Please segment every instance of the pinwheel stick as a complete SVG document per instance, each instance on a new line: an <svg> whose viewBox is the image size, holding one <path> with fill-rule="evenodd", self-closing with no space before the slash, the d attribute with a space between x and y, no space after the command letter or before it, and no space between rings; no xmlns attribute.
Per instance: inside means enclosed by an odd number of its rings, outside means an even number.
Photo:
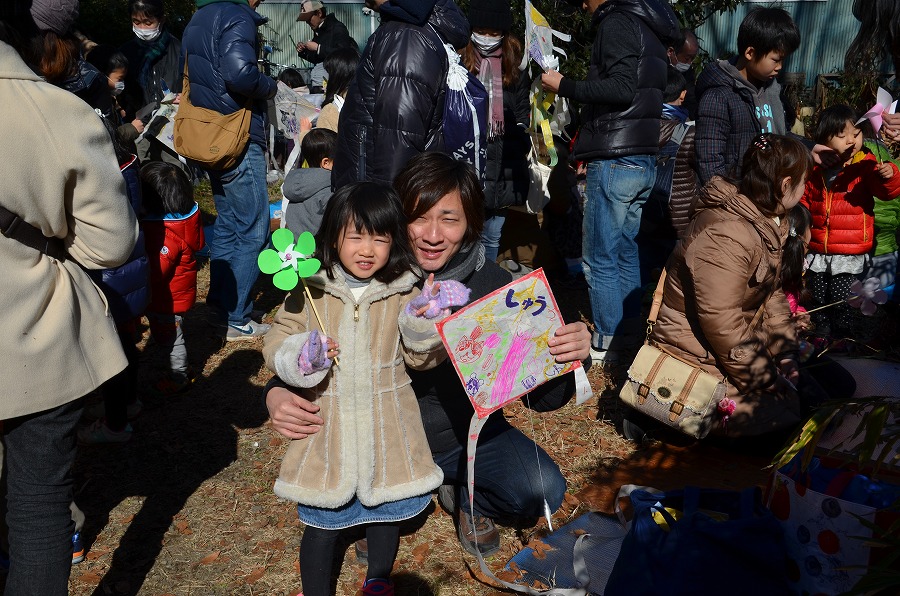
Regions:
<svg viewBox="0 0 900 596"><path fill-rule="evenodd" d="M822 310L842 303L846 302L846 299L844 299L825 305L808 310L804 314L808 314Z"/></svg>
<svg viewBox="0 0 900 596"><path fill-rule="evenodd" d="M308 301L313 310L313 311L322 333L327 335L326 331L322 322L322 319L318 311L309 289L308 285L306 283L305 278L300 278L300 280L303 284L305 294ZM337 357L335 357L334 362L336 366L339 366L339 362Z"/></svg>

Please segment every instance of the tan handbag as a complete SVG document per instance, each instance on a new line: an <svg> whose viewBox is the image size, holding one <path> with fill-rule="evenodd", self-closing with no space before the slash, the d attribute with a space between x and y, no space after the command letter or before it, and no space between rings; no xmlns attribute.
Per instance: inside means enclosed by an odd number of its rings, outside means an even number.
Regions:
<svg viewBox="0 0 900 596"><path fill-rule="evenodd" d="M716 420L719 402L726 396L726 384L696 365L670 353L661 346L651 344L650 339L662 302L666 271L663 271L654 294L648 321L647 338L627 372L628 377L619 395L620 399L636 410L680 432L701 440L708 434ZM765 304L764 300L751 323L751 327L755 327L762 315Z"/></svg>
<svg viewBox="0 0 900 596"><path fill-rule="evenodd" d="M190 89L187 64L185 59L182 94L174 125L174 147L178 154L197 163L204 169L215 170L227 170L237 165L249 141L249 134L252 100L248 100L246 106L230 114L222 114L216 111L193 105L190 100Z"/></svg>

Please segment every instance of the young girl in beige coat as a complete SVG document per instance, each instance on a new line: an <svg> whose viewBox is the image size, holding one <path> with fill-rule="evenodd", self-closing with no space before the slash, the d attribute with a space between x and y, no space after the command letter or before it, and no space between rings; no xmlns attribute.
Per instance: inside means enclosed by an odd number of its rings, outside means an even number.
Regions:
<svg viewBox="0 0 900 596"><path fill-rule="evenodd" d="M421 513L431 500L431 491L441 484L443 473L433 462L404 362L414 369L427 369L447 357L435 328L435 319L449 313L449 307L466 303L469 291L456 282L428 283L421 295L417 289L403 211L398 196L388 187L372 183L358 183L343 188L330 199L317 240L323 271L308 280L315 310L301 291L289 294L265 340L264 354L267 365L289 384L307 389L307 397L319 405L324 424L320 432L306 439L293 441L287 450L275 488L277 495L298 502L299 519L306 524L300 548L300 568L305 596L330 595L332 561L340 529L364 525L369 545L369 568L362 594L394 594L388 578L399 546L399 522ZM339 363L331 363L340 351Z"/></svg>

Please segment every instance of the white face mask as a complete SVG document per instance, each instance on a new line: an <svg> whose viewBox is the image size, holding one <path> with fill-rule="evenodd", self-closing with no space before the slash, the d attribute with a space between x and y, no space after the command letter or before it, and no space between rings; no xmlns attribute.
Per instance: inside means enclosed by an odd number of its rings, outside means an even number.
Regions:
<svg viewBox="0 0 900 596"><path fill-rule="evenodd" d="M479 34L472 32L471 39L473 44L480 53L485 54L492 52L502 44L503 38Z"/></svg>
<svg viewBox="0 0 900 596"><path fill-rule="evenodd" d="M674 67L677 71L682 73L686 72L691 68L692 64L690 63L683 63L677 60L674 66Z"/></svg>
<svg viewBox="0 0 900 596"><path fill-rule="evenodd" d="M136 36L140 39L144 41L151 41L155 40L159 36L161 32L159 26L152 29L143 29L133 26L133 31Z"/></svg>
<svg viewBox="0 0 900 596"><path fill-rule="evenodd" d="M123 81L119 81L114 84L114 88L111 95L118 96L124 91L125 85Z"/></svg>

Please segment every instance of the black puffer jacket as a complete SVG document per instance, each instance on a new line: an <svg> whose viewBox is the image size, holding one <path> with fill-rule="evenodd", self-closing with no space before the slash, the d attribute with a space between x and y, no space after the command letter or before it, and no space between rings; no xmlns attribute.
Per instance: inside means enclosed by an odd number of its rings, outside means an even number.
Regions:
<svg viewBox="0 0 900 596"><path fill-rule="evenodd" d="M313 64L318 64L324 61L327 56L337 50L348 48L357 48L356 43L350 35L347 27L332 14L326 14L323 22L315 31L311 40L319 44L317 52L308 51L305 47L297 54L302 58Z"/></svg>
<svg viewBox="0 0 900 596"><path fill-rule="evenodd" d="M582 125L575 148L576 159L586 161L632 155L658 154L659 131L663 89L666 83L667 64L666 47L677 34L679 26L677 18L668 4L659 0L607 0L595 13L594 22L599 24L592 50L589 74L586 82L563 78L558 94L585 105L582 111Z"/></svg>
<svg viewBox="0 0 900 596"><path fill-rule="evenodd" d="M336 189L353 182L367 180L390 184L411 157L427 150L440 150L443 146L441 128L448 61L443 42L450 43L456 48L465 47L469 37L468 22L452 0L433 0L434 6L424 27L382 13L382 23L369 39L350 87L340 116L338 145L333 170L333 184Z"/></svg>
<svg viewBox="0 0 900 596"><path fill-rule="evenodd" d="M222 1L204 5L193 15L184 32L182 44L190 86L190 100L193 105L214 110L223 114L231 114L244 106L249 98L253 100L249 140L263 146L266 142L264 120L267 108L266 99L273 97L277 89L275 81L261 72L257 64L257 27L265 21L248 5Z"/></svg>
<svg viewBox="0 0 900 596"><path fill-rule="evenodd" d="M530 84L527 72L522 72L516 85L503 88L504 134L488 142L484 178L485 208L496 209L516 205L524 205L529 186L528 165L527 157L530 146L530 139L526 130L530 115L528 95Z"/></svg>

